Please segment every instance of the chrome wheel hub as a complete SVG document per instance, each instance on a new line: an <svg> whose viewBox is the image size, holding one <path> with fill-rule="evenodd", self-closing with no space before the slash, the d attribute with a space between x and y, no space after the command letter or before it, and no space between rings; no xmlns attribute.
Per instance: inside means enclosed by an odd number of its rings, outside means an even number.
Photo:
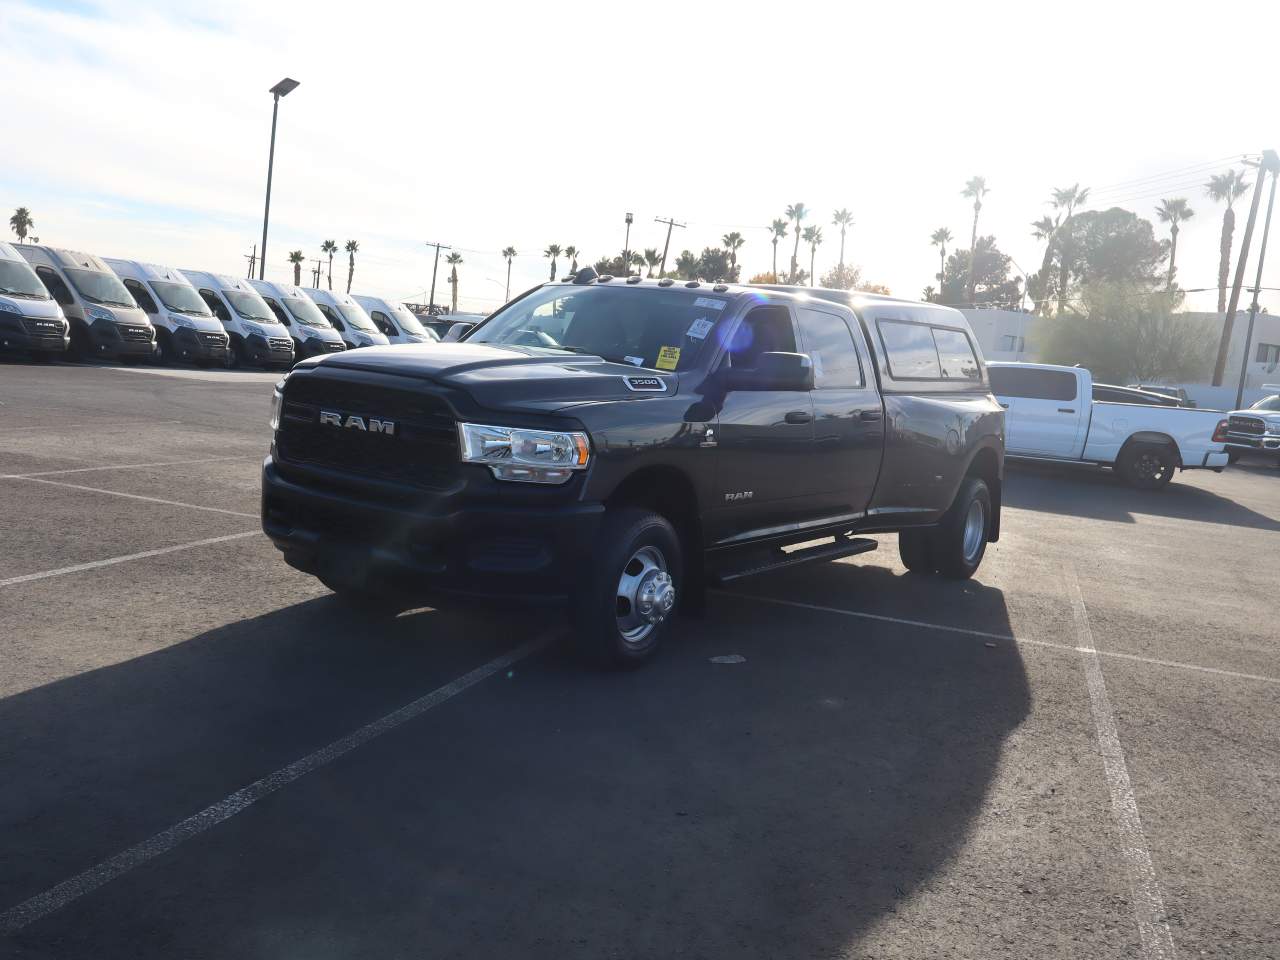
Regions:
<svg viewBox="0 0 1280 960"><path fill-rule="evenodd" d="M975 499L970 504L965 517L962 539L963 555L966 562L971 563L977 557L985 536L985 509L981 501Z"/></svg>
<svg viewBox="0 0 1280 960"><path fill-rule="evenodd" d="M615 605L617 625L620 634L627 644L641 644L654 629L666 619L675 608L677 598L675 584L667 569L665 557L657 547L645 546L636 551L624 567L617 587Z"/></svg>

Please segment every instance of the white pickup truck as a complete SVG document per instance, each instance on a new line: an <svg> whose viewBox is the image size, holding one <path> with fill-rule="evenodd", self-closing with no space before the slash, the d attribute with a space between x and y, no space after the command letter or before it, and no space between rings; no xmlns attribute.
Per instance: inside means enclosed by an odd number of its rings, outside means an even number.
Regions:
<svg viewBox="0 0 1280 960"><path fill-rule="evenodd" d="M1131 485L1143 489L1163 489L1177 469L1207 468L1219 471L1229 462L1225 446L1228 421L1223 413L1210 410L1094 400L1091 372L1081 368L1028 363L988 362L991 389L1006 412L1006 457L1013 458L1074 462L1110 466Z"/></svg>

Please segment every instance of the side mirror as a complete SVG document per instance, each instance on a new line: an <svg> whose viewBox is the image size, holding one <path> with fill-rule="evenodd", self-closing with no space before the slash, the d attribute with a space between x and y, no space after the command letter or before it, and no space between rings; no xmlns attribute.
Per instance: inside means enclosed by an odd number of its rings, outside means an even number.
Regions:
<svg viewBox="0 0 1280 960"><path fill-rule="evenodd" d="M780 352L767 352L759 355L754 368L731 368L726 386L730 390L808 391L814 389L814 375L811 357L807 354Z"/></svg>

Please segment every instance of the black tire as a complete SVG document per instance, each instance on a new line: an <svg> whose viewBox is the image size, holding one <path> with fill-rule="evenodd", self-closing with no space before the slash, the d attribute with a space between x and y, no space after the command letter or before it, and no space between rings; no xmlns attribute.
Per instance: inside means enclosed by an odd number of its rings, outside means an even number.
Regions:
<svg viewBox="0 0 1280 960"><path fill-rule="evenodd" d="M67 359L74 362L80 362L86 359L88 351L87 334L79 329L78 324L72 323L70 327L70 343L65 353Z"/></svg>
<svg viewBox="0 0 1280 960"><path fill-rule="evenodd" d="M154 365L163 366L172 362L174 358L173 354L167 333L161 333L157 330L157 337L153 349L151 361Z"/></svg>
<svg viewBox="0 0 1280 960"><path fill-rule="evenodd" d="M1234 450L1227 450L1228 464L1234 464L1238 462L1241 457L1241 452Z"/></svg>
<svg viewBox="0 0 1280 960"><path fill-rule="evenodd" d="M904 566L912 573L931 574L938 572L933 556L933 538L935 531L930 529L908 529L900 532L898 542L900 558Z"/></svg>
<svg viewBox="0 0 1280 960"><path fill-rule="evenodd" d="M942 576L953 579L968 579L976 572L984 556L992 521L992 509L990 492L984 480L977 477L967 477L962 483L953 503L934 533L932 551L937 571Z"/></svg>
<svg viewBox="0 0 1280 960"><path fill-rule="evenodd" d="M596 542L601 545L599 554L593 558L572 603L574 634L578 649L588 660L605 667L635 667L653 659L670 630L677 599L684 585L684 564L680 540L673 526L662 516L644 509L625 507L607 512Z"/></svg>
<svg viewBox="0 0 1280 960"><path fill-rule="evenodd" d="M244 365L237 342L233 340L228 345L224 363L225 368L229 370L234 370Z"/></svg>
<svg viewBox="0 0 1280 960"><path fill-rule="evenodd" d="M1170 483L1177 466L1177 460L1174 451L1166 444L1138 442L1128 444L1121 452L1116 464L1117 471L1129 486L1144 490L1161 490Z"/></svg>
<svg viewBox="0 0 1280 960"><path fill-rule="evenodd" d="M31 351L29 355L32 361L39 364L48 364L53 361L55 354L49 351Z"/></svg>

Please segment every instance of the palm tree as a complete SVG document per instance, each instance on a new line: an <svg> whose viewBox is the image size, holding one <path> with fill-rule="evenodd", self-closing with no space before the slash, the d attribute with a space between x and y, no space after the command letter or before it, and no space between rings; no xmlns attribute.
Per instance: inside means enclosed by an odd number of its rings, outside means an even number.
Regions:
<svg viewBox="0 0 1280 960"><path fill-rule="evenodd" d="M787 206L786 215L789 220L794 220L795 240L791 262L791 275L788 282L794 282L798 266L798 249L801 238L801 232L800 223L809 212L802 202Z"/></svg>
<svg viewBox="0 0 1280 960"><path fill-rule="evenodd" d="M739 232L733 231L722 236L722 243L729 253L731 270L736 276L737 264L737 251L744 245L745 240Z"/></svg>
<svg viewBox="0 0 1280 960"><path fill-rule="evenodd" d="M1070 269L1073 265L1073 253L1069 228L1075 208L1088 200L1089 188L1081 188L1078 183L1069 188L1056 188L1052 190L1051 202L1056 210L1065 211L1058 228L1061 232L1058 245L1059 265L1059 285L1057 295L1057 314L1060 318L1065 310Z"/></svg>
<svg viewBox="0 0 1280 960"><path fill-rule="evenodd" d="M556 279L557 265L556 260L562 253L561 247L557 244L551 244L544 252L544 256L551 260L550 275L550 280L554 281Z"/></svg>
<svg viewBox="0 0 1280 960"><path fill-rule="evenodd" d="M1051 218L1047 214L1032 224L1034 239L1046 241L1045 253L1043 257L1041 269L1038 276L1041 288L1038 292L1033 312L1037 314L1041 314L1047 301L1045 295L1048 291L1048 281L1051 268L1054 249L1053 239L1059 223L1059 218Z"/></svg>
<svg viewBox="0 0 1280 960"><path fill-rule="evenodd" d="M1156 212L1160 220L1170 224L1171 236L1170 261L1166 284L1167 289L1172 288L1176 267L1176 253L1179 224L1194 216L1194 211L1189 207L1188 202L1185 198L1162 199L1158 204Z"/></svg>
<svg viewBox="0 0 1280 960"><path fill-rule="evenodd" d="M451 312L456 314L458 307L458 280L457 265L463 263L463 256L455 251L451 251L446 258L446 262L451 265L451 272L449 280L452 288L451 301Z"/></svg>
<svg viewBox="0 0 1280 960"><path fill-rule="evenodd" d="M304 261L304 254L302 250L294 250L288 256L288 262L293 265L294 277L293 281L295 286L300 286L301 276L301 266Z"/></svg>
<svg viewBox="0 0 1280 960"><path fill-rule="evenodd" d="M349 255L349 268L346 292L350 293L354 271L354 257L359 248L358 241L352 240L348 240L345 245L345 250Z"/></svg>
<svg viewBox="0 0 1280 960"><path fill-rule="evenodd" d="M811 286L815 285L816 273L815 267L816 253L816 247L823 242L823 238L821 228L817 226L804 227L803 236L804 241L810 245L811 251L811 261L809 281Z"/></svg>
<svg viewBox="0 0 1280 960"><path fill-rule="evenodd" d="M644 257L639 251L631 251L629 255L630 262L629 267L634 267L636 270L636 275L639 276L639 269L643 267L646 262ZM630 269L628 269L628 275L632 275Z"/></svg>
<svg viewBox="0 0 1280 960"><path fill-rule="evenodd" d="M35 226L28 207L22 206L17 208L10 218L8 223L16 234L20 243L25 242L29 230Z"/></svg>
<svg viewBox="0 0 1280 960"><path fill-rule="evenodd" d="M578 248L573 245L565 246L563 253L566 258L571 260L571 264L569 268L571 275L577 273L578 267L577 262Z"/></svg>
<svg viewBox="0 0 1280 960"><path fill-rule="evenodd" d="M940 303L945 271L946 245L952 240L952 236L948 228L943 227L935 230L931 236L931 244L940 247L940 269L938 275L938 298Z"/></svg>
<svg viewBox="0 0 1280 960"><path fill-rule="evenodd" d="M1233 169L1223 174L1212 176L1206 185L1206 193L1215 202L1222 202L1227 205L1223 215L1220 248L1217 312L1225 313L1227 302L1226 292L1229 278L1231 253L1235 220L1233 208L1233 202L1245 193L1249 185L1245 180L1243 172Z"/></svg>
<svg viewBox="0 0 1280 960"><path fill-rule="evenodd" d="M833 219L832 223L840 228L840 249L839 265L842 270L844 265L845 241L847 228L853 224L853 214L847 209L842 208L836 211L833 215Z"/></svg>
<svg viewBox="0 0 1280 960"><path fill-rule="evenodd" d="M661 253L655 248L646 248L643 253L643 260L647 267L647 277L652 279L654 268L661 262Z"/></svg>
<svg viewBox="0 0 1280 960"><path fill-rule="evenodd" d="M322 253L326 254L328 258L328 269L327 273L328 289L332 291L332 265L334 256L339 248L336 240L324 240L321 245Z"/></svg>
<svg viewBox="0 0 1280 960"><path fill-rule="evenodd" d="M509 301L510 297L510 278L513 259L517 254L516 249L512 246L508 246L503 250L501 255L506 259L507 265L507 272L506 289L504 299Z"/></svg>
<svg viewBox="0 0 1280 960"><path fill-rule="evenodd" d="M780 218L772 221L770 228L772 232L773 260L772 262L773 268L772 272L775 280L777 279L777 270L776 259L778 242L787 235L788 224L786 220Z"/></svg>
<svg viewBox="0 0 1280 960"><path fill-rule="evenodd" d="M970 251L971 257L971 267L969 273L969 280L966 295L967 302L972 304L974 296L974 287L976 275L972 262L976 251L978 222L983 198L988 191L984 176L974 176L966 183L966 187L962 192L962 196L973 199L974 214L972 227Z"/></svg>

